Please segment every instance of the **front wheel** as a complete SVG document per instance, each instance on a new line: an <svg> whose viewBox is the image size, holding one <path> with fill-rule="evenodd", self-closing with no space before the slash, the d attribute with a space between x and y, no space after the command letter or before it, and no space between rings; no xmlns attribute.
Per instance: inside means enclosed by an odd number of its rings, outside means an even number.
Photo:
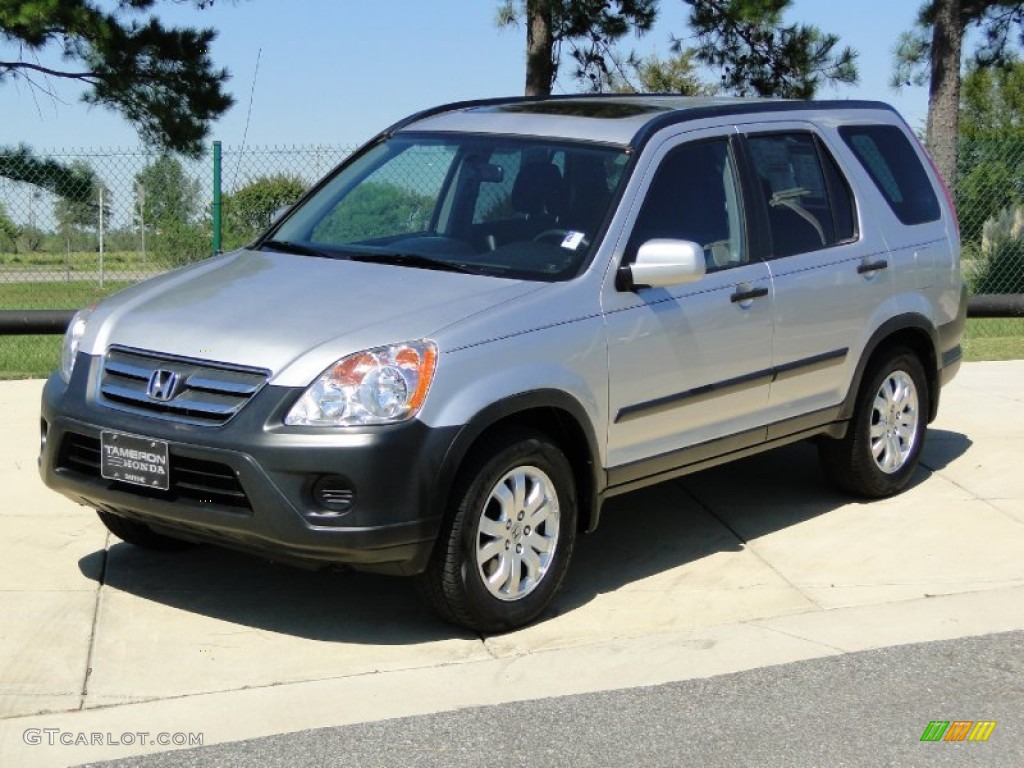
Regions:
<svg viewBox="0 0 1024 768"><path fill-rule="evenodd" d="M577 512L575 487L571 467L559 448L538 432L515 429L488 441L478 455L468 463L454 490L451 510L427 570L418 577L419 590L433 610L450 622L479 632L504 632L531 622L550 604L566 573L575 543Z"/></svg>
<svg viewBox="0 0 1024 768"><path fill-rule="evenodd" d="M917 356L907 348L896 348L884 355L865 376L846 436L840 440L824 439L819 444L819 455L825 475L840 488L854 494L876 498L892 495L902 490L908 483L918 464L925 433L929 410L929 393L923 368Z"/></svg>

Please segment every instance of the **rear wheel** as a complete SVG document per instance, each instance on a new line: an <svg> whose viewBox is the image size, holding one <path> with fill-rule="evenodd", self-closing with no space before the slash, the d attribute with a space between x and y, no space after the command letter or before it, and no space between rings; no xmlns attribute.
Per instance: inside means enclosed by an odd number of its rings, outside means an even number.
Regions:
<svg viewBox="0 0 1024 768"><path fill-rule="evenodd" d="M147 525L107 512L98 510L97 514L107 529L117 537L130 544L145 549L157 551L177 551L193 547L192 543L171 537L155 532Z"/></svg>
<svg viewBox="0 0 1024 768"><path fill-rule="evenodd" d="M453 493L452 507L427 570L417 578L419 590L433 610L449 622L477 631L500 632L524 625L539 616L549 604L564 578L574 547L577 521L576 496L571 467L559 448L540 433L516 429L488 441L477 456L468 463Z"/></svg>
<svg viewBox="0 0 1024 768"><path fill-rule="evenodd" d="M852 419L845 437L840 440L824 440L819 443L819 454L825 475L842 490L868 497L883 497L897 493L907 485L918 464L924 438L929 410L929 394L924 370L917 356L908 349L899 347L883 355L864 378Z"/></svg>

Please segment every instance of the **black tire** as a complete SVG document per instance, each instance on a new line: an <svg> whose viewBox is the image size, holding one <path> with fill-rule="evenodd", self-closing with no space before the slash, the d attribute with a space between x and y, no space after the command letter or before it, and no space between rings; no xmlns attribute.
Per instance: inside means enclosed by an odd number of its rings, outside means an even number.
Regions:
<svg viewBox="0 0 1024 768"><path fill-rule="evenodd" d="M920 360L915 353L905 347L897 347L883 353L866 373L858 394L853 416L843 440L824 439L819 442L819 457L825 476L839 488L856 495L872 498L880 498L896 494L907 486L918 465L927 426L930 402L926 376ZM886 402L890 409L889 421L883 421ZM899 395L909 391L908 383L913 385L913 397ZM912 419L912 428L906 422Z"/></svg>
<svg viewBox="0 0 1024 768"><path fill-rule="evenodd" d="M108 530L123 541L143 549L167 552L184 550L193 547L192 543L171 537L155 532L146 525L114 514L97 510L98 516Z"/></svg>
<svg viewBox="0 0 1024 768"><path fill-rule="evenodd" d="M564 579L574 549L577 523L577 503L573 471L560 449L539 432L522 429L507 430L486 441L467 462L453 489L449 510L427 569L417 577L417 588L432 610L448 622L479 632L504 632L535 620L548 606ZM517 507L514 488L520 476L523 504ZM511 494L511 500L506 507L497 497ZM546 556L538 551L537 546L553 548ZM542 498L547 499L531 512L528 508ZM531 519L537 523L533 531L529 525ZM485 559L478 564L478 551Z"/></svg>

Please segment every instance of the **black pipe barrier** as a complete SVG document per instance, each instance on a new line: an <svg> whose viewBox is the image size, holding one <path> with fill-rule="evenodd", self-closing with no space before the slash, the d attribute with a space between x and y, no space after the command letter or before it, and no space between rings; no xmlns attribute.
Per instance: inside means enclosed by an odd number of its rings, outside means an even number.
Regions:
<svg viewBox="0 0 1024 768"><path fill-rule="evenodd" d="M968 307L968 317L979 318L1019 318L1024 317L1024 294L982 294L970 297Z"/></svg>
<svg viewBox="0 0 1024 768"><path fill-rule="evenodd" d="M76 310L0 310L0 335L59 334L64 333Z"/></svg>
<svg viewBox="0 0 1024 768"><path fill-rule="evenodd" d="M71 320L75 310L0 310L0 335L59 334L63 334ZM1015 318L1024 317L1024 294L987 294L970 297L967 316L974 318Z"/></svg>

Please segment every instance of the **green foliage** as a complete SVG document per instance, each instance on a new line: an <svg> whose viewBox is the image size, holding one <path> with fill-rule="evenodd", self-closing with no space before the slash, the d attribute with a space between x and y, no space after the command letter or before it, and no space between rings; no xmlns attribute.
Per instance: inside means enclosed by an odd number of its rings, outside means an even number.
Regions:
<svg viewBox="0 0 1024 768"><path fill-rule="evenodd" d="M134 179L136 222L147 234L147 248L153 252L158 262L170 267L181 266L210 256L211 235L205 222L200 222L200 185L196 180L187 175L180 161L168 155L162 155L149 164L136 175Z"/></svg>
<svg viewBox="0 0 1024 768"><path fill-rule="evenodd" d="M783 24L782 15L792 4L791 0L683 0L690 7L689 25L698 38L694 56L702 63L721 70L722 89L736 94L811 99L823 83L855 84L857 80L856 53L849 47L839 49L839 37L805 24ZM677 51L683 42L677 38L674 42Z"/></svg>
<svg viewBox="0 0 1024 768"><path fill-rule="evenodd" d="M982 67L1001 66L1015 58L1014 39L1020 41L1024 22L1024 0L959 0L959 24L963 31L973 27L980 31L979 42L973 54L974 65ZM928 81L932 50L932 30L941 6L946 0L925 0L919 8L915 27L902 35L896 50L893 84L897 86L914 84L921 85Z"/></svg>
<svg viewBox="0 0 1024 768"><path fill-rule="evenodd" d="M1024 142L989 138L961 141L958 159L960 170L955 194L962 239L966 242L980 242L985 223L1007 205L1018 205L1024 202Z"/></svg>
<svg viewBox="0 0 1024 768"><path fill-rule="evenodd" d="M77 81L87 87L82 100L118 111L136 127L144 141L169 150L198 155L212 121L224 114L234 101L222 90L229 74L213 66L209 53L216 34L212 29L167 28L155 16L141 21L138 13L153 10L160 0L125 0L115 3L101 3L91 0L0 0L0 42L10 46L17 57L0 61L0 80L21 78L31 87L37 87L33 77L42 76ZM59 51L66 66L58 69L41 65L37 61L50 50ZM205 7L210 0L195 0L196 6Z"/></svg>
<svg viewBox="0 0 1024 768"><path fill-rule="evenodd" d="M200 186L196 180L187 176L180 161L168 155L162 155L147 166L135 176L134 184L136 212L141 214L140 218L148 229L164 227L173 222L193 222L199 210Z"/></svg>
<svg viewBox="0 0 1024 768"><path fill-rule="evenodd" d="M435 204L434 198L414 192L394 184L377 182L362 183L338 205L331 214L319 224L313 234L314 241L329 243L339 243L357 242L375 237L422 231L426 228Z"/></svg>
<svg viewBox="0 0 1024 768"><path fill-rule="evenodd" d="M21 234L21 230L8 216L4 204L0 200L0 247L5 247L17 252L18 248L18 240Z"/></svg>
<svg viewBox="0 0 1024 768"><path fill-rule="evenodd" d="M621 76L612 79L611 90L617 93L668 93L692 96L704 96L713 95L717 87L702 82L698 76L694 62L694 51L679 51L669 59L661 59L654 55L642 60L632 56L628 58L620 68Z"/></svg>
<svg viewBox="0 0 1024 768"><path fill-rule="evenodd" d="M180 267L211 256L211 233L208 226L177 220L164 222L153 239L152 251L158 262L168 267Z"/></svg>
<svg viewBox="0 0 1024 768"><path fill-rule="evenodd" d="M272 216L278 209L295 203L305 190L306 185L299 177L279 174L258 178L231 195L223 196L222 203L224 230L223 242L226 250L237 248L250 242L270 225Z"/></svg>
<svg viewBox="0 0 1024 768"><path fill-rule="evenodd" d="M516 26L522 22L527 31L527 93L549 94L558 74L563 54L567 54L574 67L573 76L591 90L600 91L606 88L615 66L614 45L631 31L641 34L652 29L657 13L657 0L502 0L497 17L498 26Z"/></svg>
<svg viewBox="0 0 1024 768"><path fill-rule="evenodd" d="M963 241L975 243L980 242L986 222L994 219L1002 209L1024 204L1024 63L1011 59L1003 66L996 68L971 67L963 80L959 115L960 137L958 147L956 201Z"/></svg>
<svg viewBox="0 0 1024 768"><path fill-rule="evenodd" d="M977 294L1024 294L1024 207L1010 207L1001 211L985 222L980 249L981 263L972 276L971 283L972 291Z"/></svg>
<svg viewBox="0 0 1024 768"><path fill-rule="evenodd" d="M975 68L997 67L1012 63L1015 56L1013 39L1022 40L1022 26L1024 22L1024 0L959 0L959 26L961 36L972 28L980 30L979 42L972 56ZM912 85L919 86L928 84L932 75L934 26L941 5L948 0L926 0L920 6L915 27L902 33L894 50L894 63L891 85L896 88Z"/></svg>
<svg viewBox="0 0 1024 768"><path fill-rule="evenodd" d="M890 86L897 90L906 86L922 86L927 84L930 77L930 68L931 42L926 30L919 27L901 33L894 51L894 62L893 73L890 80Z"/></svg>
<svg viewBox="0 0 1024 768"><path fill-rule="evenodd" d="M93 191L94 174L90 168L81 164L66 166L50 158L37 158L28 146L21 145L16 148L0 148L0 176L15 181L28 183L72 201L89 200Z"/></svg>
<svg viewBox="0 0 1024 768"><path fill-rule="evenodd" d="M988 253L988 257L974 279L972 289L975 294L1024 294L1024 238L1019 238L1000 240Z"/></svg>
<svg viewBox="0 0 1024 768"><path fill-rule="evenodd" d="M960 135L967 138L1013 135L1024 138L1024 65L1015 57L1009 57L1000 67L981 67L976 64L970 67L962 82L960 112Z"/></svg>
<svg viewBox="0 0 1024 768"><path fill-rule="evenodd" d="M46 233L41 229L35 225L27 224L19 228L18 243L19 249L29 252L35 252L40 250L46 239Z"/></svg>
<svg viewBox="0 0 1024 768"><path fill-rule="evenodd" d="M67 237L81 228L91 229L98 228L101 201L105 220L109 221L111 212L112 194L107 186L100 181L91 167L83 161L77 160L69 165L68 170L76 178L88 180L84 193L82 189L77 188L72 190L70 195L60 195L54 202L54 216L57 220L59 232Z"/></svg>

